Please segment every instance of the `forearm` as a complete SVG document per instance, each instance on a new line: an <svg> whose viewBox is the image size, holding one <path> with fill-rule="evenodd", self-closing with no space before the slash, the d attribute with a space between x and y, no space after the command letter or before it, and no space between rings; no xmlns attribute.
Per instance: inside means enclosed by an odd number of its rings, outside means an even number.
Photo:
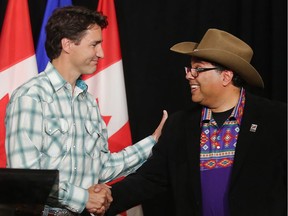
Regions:
<svg viewBox="0 0 288 216"><path fill-rule="evenodd" d="M101 169L100 177L99 181L100 183L107 182L119 177L127 175L136 171L147 159L150 156L152 147L154 146L156 142L151 135L144 139L138 142L133 145L127 147L119 152L110 154L102 154L102 162L104 165L103 169Z"/></svg>
<svg viewBox="0 0 288 216"><path fill-rule="evenodd" d="M53 196L52 197L51 202L55 201L59 203L64 207L72 211L72 212L81 213L85 208L89 195L87 189L82 188L75 185L73 185L67 182L60 182L59 185L59 191L55 191Z"/></svg>

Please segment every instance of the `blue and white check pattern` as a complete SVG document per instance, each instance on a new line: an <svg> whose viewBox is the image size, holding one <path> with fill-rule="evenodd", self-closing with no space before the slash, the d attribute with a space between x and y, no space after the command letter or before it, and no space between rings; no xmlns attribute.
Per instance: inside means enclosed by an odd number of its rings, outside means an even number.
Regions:
<svg viewBox="0 0 288 216"><path fill-rule="evenodd" d="M95 98L87 92L87 86L84 81L78 79L74 92L72 92L72 86L62 78L50 62L44 71L14 91L7 108L5 121L6 125L6 137L7 167L14 168L49 169L58 169L60 174L59 179L59 194L57 195L61 205L75 212L81 212L85 207L88 197L87 188L96 183L102 183L133 172L142 165L149 156L151 149L156 141L150 136L133 145L132 145L117 153L111 153L108 149L108 138L106 126L100 114Z"/></svg>

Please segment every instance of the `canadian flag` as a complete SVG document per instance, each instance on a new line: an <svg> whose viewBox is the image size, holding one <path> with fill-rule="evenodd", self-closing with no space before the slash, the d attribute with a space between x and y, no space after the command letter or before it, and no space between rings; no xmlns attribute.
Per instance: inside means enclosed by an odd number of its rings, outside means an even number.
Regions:
<svg viewBox="0 0 288 216"><path fill-rule="evenodd" d="M102 11L108 18L108 27L103 30L103 41L102 45L104 52L104 58L99 61L96 72L92 75L84 76L85 81L89 86L88 91L93 94L98 103L102 117L106 123L108 131L109 139L108 138L110 152L118 151L129 145L131 145L132 141L128 116L127 104L123 69L118 28L115 9L114 0L99 0L98 4L97 11ZM121 214L123 216L125 215L130 216L141 216L143 215L141 206L137 206Z"/></svg>
<svg viewBox="0 0 288 216"><path fill-rule="evenodd" d="M10 96L14 89L29 79L37 74L37 67L35 53L31 28L28 4L27 0L8 0L6 11L1 32L0 43L0 80L1 84L0 93L0 167L6 167L5 140L5 123L4 125L6 108Z"/></svg>

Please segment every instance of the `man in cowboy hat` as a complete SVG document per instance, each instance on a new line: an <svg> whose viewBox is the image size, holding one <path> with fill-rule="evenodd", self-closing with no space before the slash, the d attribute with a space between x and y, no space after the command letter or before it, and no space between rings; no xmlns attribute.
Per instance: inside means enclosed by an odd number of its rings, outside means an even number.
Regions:
<svg viewBox="0 0 288 216"><path fill-rule="evenodd" d="M167 206L173 216L286 216L287 143L286 135L287 131L286 114L287 108L286 104L271 101L251 94L245 90L245 86L264 88L264 82L257 71L250 63L254 51L243 41L227 32L216 29L209 29L199 43L183 42L172 46L171 51L191 56L191 65L185 68L186 76L191 89L192 100L196 104L189 109L173 114L165 124L162 135L158 144L154 146L152 155L148 160L136 173L129 176L112 187L113 202L106 215L112 215L137 204L163 191L167 191L169 196Z"/></svg>

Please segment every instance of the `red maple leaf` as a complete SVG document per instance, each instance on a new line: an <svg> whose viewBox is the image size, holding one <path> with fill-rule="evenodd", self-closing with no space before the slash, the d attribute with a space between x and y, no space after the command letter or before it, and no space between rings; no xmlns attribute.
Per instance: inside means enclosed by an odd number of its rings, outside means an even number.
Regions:
<svg viewBox="0 0 288 216"><path fill-rule="evenodd" d="M109 122L112 117L113 116L107 116L101 115L101 116L104 121L106 125L107 127L109 123ZM98 105L100 112L101 114L100 105L99 107L99 102L98 98L96 98L96 102Z"/></svg>

